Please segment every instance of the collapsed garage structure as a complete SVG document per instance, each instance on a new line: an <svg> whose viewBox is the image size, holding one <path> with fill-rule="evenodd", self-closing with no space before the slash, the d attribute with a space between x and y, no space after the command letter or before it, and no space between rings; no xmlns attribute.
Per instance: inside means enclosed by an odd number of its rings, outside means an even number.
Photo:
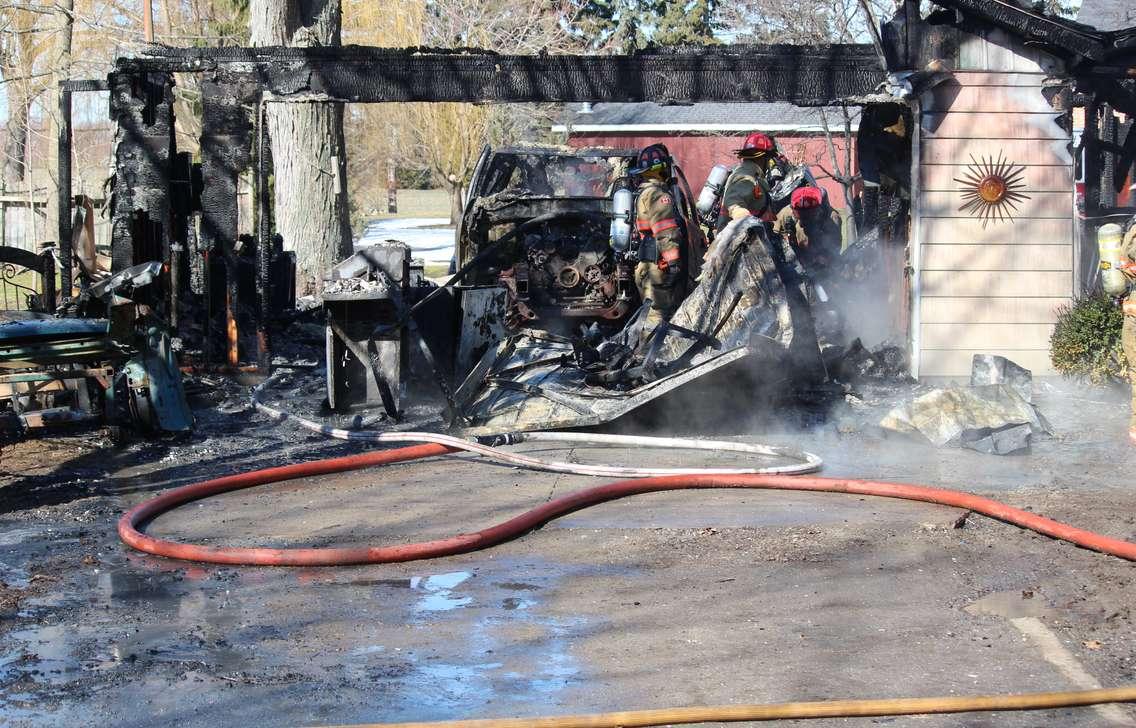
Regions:
<svg viewBox="0 0 1136 728"><path fill-rule="evenodd" d="M59 250L64 311L71 292L91 285L82 273L73 281L70 106L72 93L108 89L111 117L117 127L111 251L113 273L150 261L162 262L161 276L142 295L175 336L211 363L270 365L273 323L294 304L292 261L273 229L269 182L272 166L263 109L269 103L454 101L467 102L789 102L802 106L848 104L862 107L857 160L870 193L859 198L860 235L878 240L878 264L891 272L888 318L906 347L913 375L953 375L968 371L972 352L995 350L1044 374L1054 307L1093 286L1095 244L1075 245L1074 160L1083 159L1085 240L1106 216L1134 211L1115 208L1115 193L1136 158L1136 137L1118 124L1116 113L1136 114L1136 31L1101 32L1000 1L936 0L937 10L924 19L916 2L906 1L871 44L811 46L757 45L662 49L612 56L507 56L479 49L291 48L148 48L142 56L120 59L107 80L66 82L60 97ZM174 131L173 74L198 74L203 92L200 160L176 148ZM251 170L255 178L255 237L238 235L238 178ZM1076 148L1072 136L1073 110L1084 108L1086 128ZM465 374L442 362L454 385Z"/></svg>

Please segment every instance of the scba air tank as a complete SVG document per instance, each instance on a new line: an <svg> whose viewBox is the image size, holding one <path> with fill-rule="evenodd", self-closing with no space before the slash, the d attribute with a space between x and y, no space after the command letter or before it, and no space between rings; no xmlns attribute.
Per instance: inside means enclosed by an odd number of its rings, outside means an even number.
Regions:
<svg viewBox="0 0 1136 728"><path fill-rule="evenodd" d="M634 201L634 193L629 189L623 188L616 191L613 196L613 217L610 228L611 247L617 252L625 252L630 245L631 233L631 218Z"/></svg>
<svg viewBox="0 0 1136 728"><path fill-rule="evenodd" d="M1128 292L1129 280L1121 268L1123 264L1122 249L1123 230L1120 225L1109 223L1100 227L1097 232L1102 285L1105 292L1111 296L1123 296Z"/></svg>
<svg viewBox="0 0 1136 728"><path fill-rule="evenodd" d="M711 213L723 193L723 188L731 169L725 165L719 164L712 168L696 202L696 208L700 214L705 215Z"/></svg>

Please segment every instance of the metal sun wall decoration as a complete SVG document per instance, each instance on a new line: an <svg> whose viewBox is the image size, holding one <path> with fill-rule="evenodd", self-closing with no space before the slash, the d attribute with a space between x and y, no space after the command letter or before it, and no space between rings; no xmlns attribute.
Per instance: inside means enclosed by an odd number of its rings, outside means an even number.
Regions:
<svg viewBox="0 0 1136 728"><path fill-rule="evenodd" d="M999 152L997 160L983 156L980 161L971 156L971 163L967 165L962 178L954 178L961 186L963 204L958 209L972 214L982 220L983 229L993 220L1013 220L1013 213L1018 211L1017 204L1031 197L1020 191L1026 186L1023 180L1025 166L1015 164L1004 158L1003 153Z"/></svg>

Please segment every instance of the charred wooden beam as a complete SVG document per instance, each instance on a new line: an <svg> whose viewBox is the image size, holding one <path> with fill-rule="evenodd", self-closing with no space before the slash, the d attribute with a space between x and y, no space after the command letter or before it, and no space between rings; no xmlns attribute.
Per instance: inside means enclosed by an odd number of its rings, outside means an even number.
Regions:
<svg viewBox="0 0 1136 728"><path fill-rule="evenodd" d="M1045 50L1066 60L1087 59L1098 61L1106 56L1109 46L1108 34L1099 32L1092 28L1075 22L1049 16L1024 8L1009 0L933 0L938 5L956 10L966 17L984 22L1007 31L1023 41L1042 45Z"/></svg>
<svg viewBox="0 0 1136 728"><path fill-rule="evenodd" d="M871 94L886 76L871 44L836 44L823 46L745 45L672 49L611 56L543 55L535 56L505 55L470 49L451 51L347 46L339 48L151 48L147 57L118 60L119 73L139 74L155 70L187 72L221 70L246 74L260 82L268 95L281 99L333 99L354 102L423 101L513 102L607 102L654 101L662 103L783 101L803 105L825 105L840 99Z"/></svg>

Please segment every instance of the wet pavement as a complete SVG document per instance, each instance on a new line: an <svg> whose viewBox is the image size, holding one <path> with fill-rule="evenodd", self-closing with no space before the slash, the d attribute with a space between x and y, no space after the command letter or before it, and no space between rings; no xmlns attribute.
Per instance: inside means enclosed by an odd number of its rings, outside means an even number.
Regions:
<svg viewBox="0 0 1136 728"><path fill-rule="evenodd" d="M118 453L62 440L5 447L0 537L0 722L16 725L291 725L532 715L723 703L1072 689L1072 679L1020 621L1035 620L1055 636L1087 674L1107 686L1136 682L1132 565L952 509L854 496L746 491L654 494L613 502L566 516L516 541L475 554L407 564L303 569L201 566L131 552L117 541L113 523L125 508L169 486L222 473L349 452L354 446L325 442L249 414L203 414L201 431L188 441L139 445ZM185 506L150 525L153 534L214 544L329 545L401 543L483 528L554 497L603 481L503 467L460 457L347 473L235 493ZM1001 458L888 438L870 425L894 393L804 431L782 425L747 423L734 437L806 448L826 458L825 473L963 487L1121 538L1136 539L1134 482L1117 467L1125 413L1107 394L1039 383L1039 404L1058 429L1058 438L1037 441L1029 454ZM872 724L952 726L1122 725L1136 713L1082 710L799 723L812 726ZM533 444L524 449L583 462L690 463L689 454L586 448L555 450ZM705 464L736 463L731 454L697 454Z"/></svg>

